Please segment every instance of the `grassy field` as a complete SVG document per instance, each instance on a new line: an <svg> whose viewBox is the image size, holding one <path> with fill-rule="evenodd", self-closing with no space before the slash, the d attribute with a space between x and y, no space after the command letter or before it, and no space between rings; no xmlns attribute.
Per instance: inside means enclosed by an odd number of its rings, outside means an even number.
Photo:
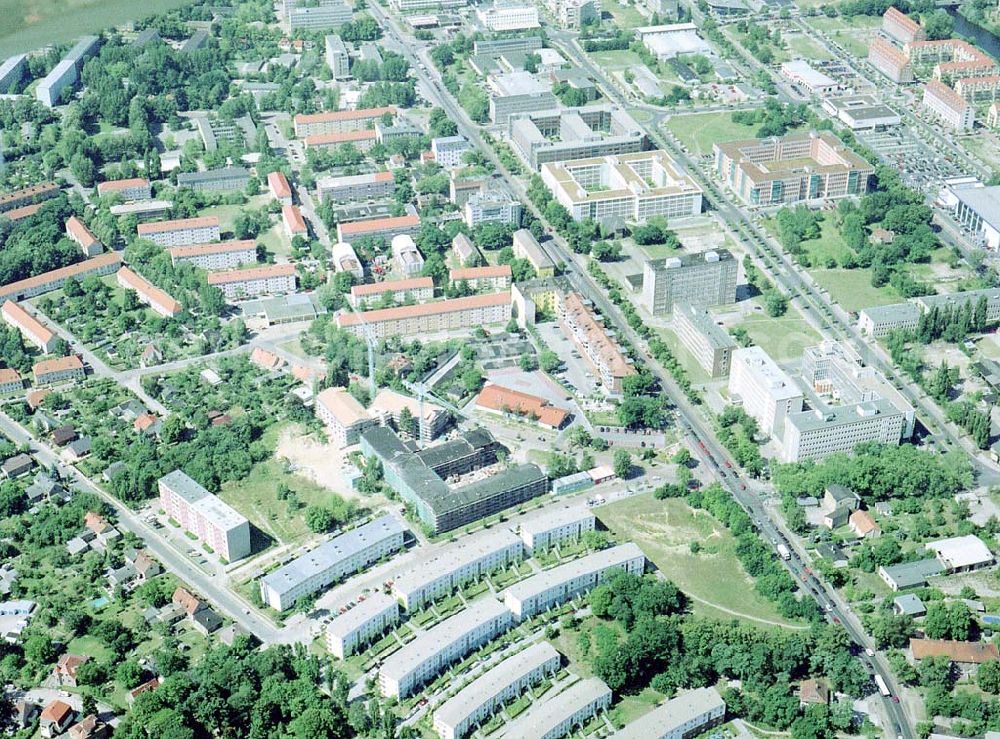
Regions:
<svg viewBox="0 0 1000 739"><path fill-rule="evenodd" d="M731 112L722 112L678 115L671 116L664 125L695 155L711 155L713 143L752 138L756 136L757 126L748 126L733 122Z"/></svg>
<svg viewBox="0 0 1000 739"><path fill-rule="evenodd" d="M754 314L738 325L746 330L753 342L761 347L773 358L779 361L794 359L801 357L804 348L818 344L821 340L820 335L791 307L786 315L778 318L772 318L764 314Z"/></svg>
<svg viewBox="0 0 1000 739"><path fill-rule="evenodd" d="M625 50L613 50L607 51L588 52L591 58L604 69L611 71L623 70L643 64L642 60L638 55L631 51Z"/></svg>
<svg viewBox="0 0 1000 739"><path fill-rule="evenodd" d="M870 271L866 269L850 270L839 268L837 269L814 269L809 272L818 284L829 292L831 299L849 312L854 312L866 307L903 302L903 298L889 285L878 288L872 286Z"/></svg>
<svg viewBox="0 0 1000 739"><path fill-rule="evenodd" d="M694 511L681 499L657 500L650 494L636 496L595 509L595 513L608 528L622 539L635 541L658 568L692 599L694 613L721 618L737 617L758 623L788 626L792 624L778 614L773 605L755 591L753 582L735 556L735 538L707 513ZM704 548L696 555L690 552L689 543L697 540Z"/></svg>
<svg viewBox="0 0 1000 739"><path fill-rule="evenodd" d="M647 18L640 12L636 8L631 0L624 7L616 0L601 0L600 5L603 11L611 14L614 19L615 25L621 28L633 28L647 24Z"/></svg>
<svg viewBox="0 0 1000 739"><path fill-rule="evenodd" d="M800 57L807 60L814 60L819 61L832 59L832 55L824 48L819 45L810 38L802 34L794 34L786 37L785 41L791 57Z"/></svg>
<svg viewBox="0 0 1000 739"><path fill-rule="evenodd" d="M141 4L130 0L0 0L0 15L5 21L0 41L0 57L31 50L48 44L69 42L82 34L94 32L113 25L140 19L186 4L189 0L150 0Z"/></svg>
<svg viewBox="0 0 1000 739"><path fill-rule="evenodd" d="M881 17L858 16L848 19L842 17L830 18L824 16L809 17L805 21L814 29L825 33L842 46L851 54L863 58L867 56L867 49L870 38L874 33L873 29L880 25Z"/></svg>

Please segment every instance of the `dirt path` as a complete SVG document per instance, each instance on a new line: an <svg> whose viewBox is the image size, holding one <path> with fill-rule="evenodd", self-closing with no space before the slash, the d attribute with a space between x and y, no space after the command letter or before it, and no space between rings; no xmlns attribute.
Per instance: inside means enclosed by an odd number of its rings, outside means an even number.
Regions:
<svg viewBox="0 0 1000 739"><path fill-rule="evenodd" d="M716 604L685 591L683 591L685 596L690 599L719 611L732 615L741 619L794 630L807 630L809 627L805 625L798 625L756 617L725 607Z"/></svg>

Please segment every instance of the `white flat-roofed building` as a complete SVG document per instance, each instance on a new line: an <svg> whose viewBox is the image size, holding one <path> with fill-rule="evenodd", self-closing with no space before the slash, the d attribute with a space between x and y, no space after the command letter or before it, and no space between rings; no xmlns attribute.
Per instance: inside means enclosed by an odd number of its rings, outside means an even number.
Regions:
<svg viewBox="0 0 1000 739"><path fill-rule="evenodd" d="M442 739L462 739L505 703L557 671L561 661L560 655L550 643L543 641L534 644L503 661L473 681L437 709L434 714L434 729Z"/></svg>
<svg viewBox="0 0 1000 739"><path fill-rule="evenodd" d="M608 105L596 105L577 108L538 111L512 115L509 120L507 133L515 151L533 169L538 170L543 163L575 160L632 153L644 150L648 143L647 135L640 125L623 109Z"/></svg>
<svg viewBox="0 0 1000 739"><path fill-rule="evenodd" d="M950 572L966 572L995 564L995 557L987 545L977 536L970 534L927 543L926 548L934 553L942 564Z"/></svg>
<svg viewBox="0 0 1000 739"><path fill-rule="evenodd" d="M881 339L887 336L891 331L898 330L910 331L917 328L921 312L916 304L908 302L883 306L875 306L863 309L859 312L858 325L859 330L866 335Z"/></svg>
<svg viewBox="0 0 1000 739"><path fill-rule="evenodd" d="M534 739L560 739L570 733L578 725L584 725L601 710L605 710L611 705L612 691L600 678L589 678L577 682L567 689L540 703L535 704L513 722L507 725L501 736L507 739L520 739L527 737Z"/></svg>
<svg viewBox="0 0 1000 739"><path fill-rule="evenodd" d="M364 279L364 269L356 252L350 243L342 242L338 242L332 246L331 252L333 264L336 272L350 272L359 281Z"/></svg>
<svg viewBox="0 0 1000 739"><path fill-rule="evenodd" d="M666 151L655 150L561 162L546 162L541 165L541 178L559 203L567 208L574 220L581 221L589 219L604 223L622 221L644 223L653 216L671 218L698 215L702 208L702 189L692 178L682 171Z"/></svg>
<svg viewBox="0 0 1000 739"><path fill-rule="evenodd" d="M44 353L48 354L54 351L58 342L58 337L21 307L18 303L7 299L0 308L0 312L5 322L20 331L21 335Z"/></svg>
<svg viewBox="0 0 1000 739"><path fill-rule="evenodd" d="M396 578L393 583L393 594L400 599L406 609L412 611L451 592L465 583L520 560L524 554L522 540L509 530L501 529L470 540L464 539L448 546L433 558Z"/></svg>
<svg viewBox="0 0 1000 739"><path fill-rule="evenodd" d="M903 436L907 423L906 415L886 399L881 397L873 400L846 405L789 413L784 418L783 434L776 437L782 440L781 457L783 462L795 462L805 460L819 460L838 452L851 452L859 444L870 441L898 445Z"/></svg>
<svg viewBox="0 0 1000 739"><path fill-rule="evenodd" d="M339 535L265 576L260 581L261 600L279 612L292 607L299 598L315 593L346 576L357 572L402 548L406 529L394 515L386 515Z"/></svg>
<svg viewBox="0 0 1000 739"><path fill-rule="evenodd" d="M301 30L315 31L320 30L330 30L339 28L352 19L353 15L353 6L346 3L324 0L318 6L297 7L290 9L287 15L287 27L289 34Z"/></svg>
<svg viewBox="0 0 1000 739"><path fill-rule="evenodd" d="M393 256L398 268L403 274L411 277L420 274L424 265L424 260L417 247L412 237L407 234L400 234L393 237L391 241L391 248Z"/></svg>
<svg viewBox="0 0 1000 739"><path fill-rule="evenodd" d="M803 405L803 393L789 375L783 371L763 349L757 346L736 349L732 354L728 388L731 401L739 397L745 411L757 421L762 431L779 439L783 436L786 417L792 414L801 412Z"/></svg>
<svg viewBox="0 0 1000 739"><path fill-rule="evenodd" d="M19 84L24 77L27 70L27 54L22 53L7 58L0 66L0 93L5 94L11 91L12 87Z"/></svg>
<svg viewBox="0 0 1000 739"><path fill-rule="evenodd" d="M699 364L714 378L728 376L730 368L732 353L739 345L724 329L717 325L710 313L703 308L693 306L688 303L675 303L673 310L673 326L681 343L694 357Z"/></svg>
<svg viewBox="0 0 1000 739"><path fill-rule="evenodd" d="M331 201L340 202L368 200L385 197L392 194L395 189L394 173L387 171L366 174L335 177L326 177L318 179L316 183L317 191L321 202Z"/></svg>
<svg viewBox="0 0 1000 739"><path fill-rule="evenodd" d="M173 264L188 263L196 267L210 271L235 269L241 266L256 263L257 259L256 241L250 239L204 244L194 244L185 246L175 247L168 250Z"/></svg>
<svg viewBox="0 0 1000 739"><path fill-rule="evenodd" d="M888 128L901 124L901 118L899 114L873 96L866 95L862 96L838 97L829 97L823 101L822 108L853 130L862 130L878 128Z"/></svg>
<svg viewBox="0 0 1000 739"><path fill-rule="evenodd" d="M112 205L109 210L114 217L134 216L138 222L152 221L162 218L168 214L173 207L173 202L165 200L154 200L150 199Z"/></svg>
<svg viewBox="0 0 1000 739"><path fill-rule="evenodd" d="M138 236L152 241L162 247L167 248L192 244L203 244L220 240L220 228L219 219L215 216L200 217L138 224L137 229Z"/></svg>
<svg viewBox="0 0 1000 739"><path fill-rule="evenodd" d="M632 542L596 552L537 574L510 587L504 593L504 602L518 620L528 618L591 590L599 584L612 572L622 570L635 574L642 574L645 568L646 557L637 545Z"/></svg>
<svg viewBox="0 0 1000 739"><path fill-rule="evenodd" d="M444 169L451 169L462 165L462 159L465 152L472 150L472 145L462 136L456 135L454 136L433 138L431 142L431 150L436 163Z"/></svg>
<svg viewBox="0 0 1000 739"><path fill-rule="evenodd" d="M814 95L828 95L836 91L840 87L836 80L823 73L816 70L805 60L797 59L782 64L780 70L782 75L792 82L802 86Z"/></svg>
<svg viewBox="0 0 1000 739"><path fill-rule="evenodd" d="M726 705L718 691L710 687L702 687L690 691L670 700L627 725L613 735L611 739L687 739L723 722L726 712Z"/></svg>
<svg viewBox="0 0 1000 739"><path fill-rule="evenodd" d="M73 60L63 59L41 80L36 88L36 98L43 104L50 108L59 105L62 101L63 91L75 84L78 79L78 72Z"/></svg>
<svg viewBox="0 0 1000 739"><path fill-rule="evenodd" d="M290 293L295 291L296 283L295 264L283 263L227 271L211 272L207 277L208 284L220 288L228 300L242 299L259 295Z"/></svg>
<svg viewBox="0 0 1000 739"><path fill-rule="evenodd" d="M654 315L664 315L673 310L676 304L688 304L698 307L735 303L738 273L738 263L728 249L718 249L704 252L683 254L679 256L646 261L643 266L642 301L648 311Z"/></svg>
<svg viewBox="0 0 1000 739"><path fill-rule="evenodd" d="M374 423L364 407L345 388L326 388L315 397L314 406L317 417L326 425L332 443L338 448L343 448L357 443L361 432Z"/></svg>
<svg viewBox="0 0 1000 739"><path fill-rule="evenodd" d="M595 530L596 519L590 509L580 504L570 504L548 512L543 515L535 516L520 525L519 533L526 550L530 552L551 547L564 541L578 539L586 532Z"/></svg>
<svg viewBox="0 0 1000 739"><path fill-rule="evenodd" d="M550 87L537 80L532 74L525 71L517 71L508 73L488 75L487 87L490 94L489 99L490 118L495 124L505 125L510 115L515 113L554 109L558 107L558 102Z"/></svg>
<svg viewBox="0 0 1000 739"><path fill-rule="evenodd" d="M697 27L694 23L678 23L634 28L634 32L639 40L661 61L677 57L680 54L702 54L711 53L711 46L699 35Z"/></svg>
<svg viewBox="0 0 1000 739"><path fill-rule="evenodd" d="M360 649L358 648L379 636L399 621L399 605L394 597L377 590L346 612L335 617L327 627L326 638L327 649L335 656L344 659Z"/></svg>
<svg viewBox="0 0 1000 739"><path fill-rule="evenodd" d="M428 630L387 658L379 670L379 685L383 696L404 699L421 686L435 677L448 666L508 630L512 623L511 612L492 596L488 595Z"/></svg>
<svg viewBox="0 0 1000 739"><path fill-rule="evenodd" d="M537 7L530 5L522 5L512 4L478 9L477 15L480 22L486 29L496 32L512 31L539 28L539 17Z"/></svg>
<svg viewBox="0 0 1000 739"><path fill-rule="evenodd" d="M251 551L249 524L247 519L180 470L175 470L159 479L158 484L161 505L168 516L178 522L184 530L194 534L230 563L249 555Z"/></svg>
<svg viewBox="0 0 1000 739"><path fill-rule="evenodd" d="M335 79L344 79L350 77L350 61L348 51L342 39L336 35L327 35L325 38L325 56L326 62L332 74Z"/></svg>

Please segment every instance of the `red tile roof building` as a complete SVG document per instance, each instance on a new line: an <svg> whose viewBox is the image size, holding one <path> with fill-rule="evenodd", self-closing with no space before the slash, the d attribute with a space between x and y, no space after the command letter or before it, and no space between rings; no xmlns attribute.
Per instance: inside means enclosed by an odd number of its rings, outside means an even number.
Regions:
<svg viewBox="0 0 1000 739"><path fill-rule="evenodd" d="M135 291L140 301L147 305L159 315L166 318L173 318L183 310L181 304L167 293L127 267L122 267L117 274L117 281L120 286L126 289Z"/></svg>
<svg viewBox="0 0 1000 739"><path fill-rule="evenodd" d="M267 294L276 294L294 292L296 286L295 265L285 263L221 272L213 272L208 275L208 284L219 287L229 300Z"/></svg>
<svg viewBox="0 0 1000 739"><path fill-rule="evenodd" d="M119 253L111 252L30 278L5 285L0 288L0 299L22 300L61 288L68 279L72 278L80 281L90 275L101 276L111 274L120 267L121 257Z"/></svg>
<svg viewBox="0 0 1000 739"><path fill-rule="evenodd" d="M310 135L305 137L304 142L307 149L312 148L340 147L345 144L350 144L362 152L368 152L377 142L376 132L372 130L356 130L358 131L335 132Z"/></svg>
<svg viewBox="0 0 1000 739"><path fill-rule="evenodd" d="M535 420L541 425L551 429L560 429L571 415L568 411L551 405L546 399L490 383L483 388L476 400L476 408L486 411L505 414L511 413L520 416L526 416Z"/></svg>
<svg viewBox="0 0 1000 739"><path fill-rule="evenodd" d="M899 43L903 44L925 39L925 33L920 24L894 7L889 7L882 17L882 31Z"/></svg>
<svg viewBox="0 0 1000 739"><path fill-rule="evenodd" d="M0 308L0 314L7 323L20 331L23 337L46 354L51 353L55 350L58 342L56 335L37 320L18 304L8 299Z"/></svg>
<svg viewBox="0 0 1000 739"><path fill-rule="evenodd" d="M268 174L268 187L273 197L281 203L285 205L292 205L292 191L287 179L283 173L279 171L275 171Z"/></svg>
<svg viewBox="0 0 1000 739"><path fill-rule="evenodd" d="M973 129L974 121L974 109L972 105L956 92L939 80L931 80L924 88L923 105L935 116L953 128L961 131Z"/></svg>
<svg viewBox="0 0 1000 739"><path fill-rule="evenodd" d="M128 178L130 179L115 180L102 182L97 185L98 194L103 197L112 194L116 194L126 201L152 199L152 193L149 180L145 178Z"/></svg>
<svg viewBox="0 0 1000 739"><path fill-rule="evenodd" d="M337 228L338 240L342 242L350 242L354 239L365 236L379 236L389 240L394 236L402 234L414 236L418 233L421 223L420 217L416 215L407 215L339 223Z"/></svg>
<svg viewBox="0 0 1000 739"><path fill-rule="evenodd" d="M0 213L5 213L24 206L35 204L54 197L59 193L59 186L54 182L46 182L0 195Z"/></svg>
<svg viewBox="0 0 1000 739"><path fill-rule="evenodd" d="M900 50L883 37L875 37L870 44L868 58L869 63L884 75L897 84L913 83L914 77L912 66L907 56Z"/></svg>
<svg viewBox="0 0 1000 739"><path fill-rule="evenodd" d="M308 238L308 228L299 207L294 205L284 205L282 208L282 221L286 235L291 239L296 236L300 236L304 238Z"/></svg>
<svg viewBox="0 0 1000 739"><path fill-rule="evenodd" d="M497 290L509 288L512 280L512 271L510 265L496 265L490 266L460 268L449 270L449 283L466 282L474 291L486 288Z"/></svg>
<svg viewBox="0 0 1000 739"><path fill-rule="evenodd" d="M18 372L11 368L0 368L0 395L8 395L19 392L23 389L23 380Z"/></svg>
<svg viewBox="0 0 1000 739"><path fill-rule="evenodd" d="M50 384L69 380L84 379L86 373L82 362L76 355L37 362L33 367L34 384L39 385Z"/></svg>
<svg viewBox="0 0 1000 739"><path fill-rule="evenodd" d="M96 256L102 252L102 244L82 221L75 216L71 216L66 223L66 232L68 236L80 246L85 257L91 257Z"/></svg>
<svg viewBox="0 0 1000 739"><path fill-rule="evenodd" d="M338 111L315 114L299 114L295 116L294 121L295 135L300 138L316 134L356 131L372 127L374 122L386 114L395 115L396 107L388 106L384 107L345 111Z"/></svg>
<svg viewBox="0 0 1000 739"><path fill-rule="evenodd" d="M338 327L348 331L363 339L370 328L375 339L390 336L418 336L425 334L444 332L508 322L511 316L510 292L506 291L499 293L466 297L427 303L354 313L342 313L337 318Z"/></svg>
<svg viewBox="0 0 1000 739"><path fill-rule="evenodd" d="M558 297L556 303L558 317L564 331L580 348L583 356L587 357L601 379L602 386L609 395L619 396L622 391L622 382L625 377L636 374L636 370L629 361L615 339L610 335L602 319L595 314L589 304L578 293L572 292Z"/></svg>

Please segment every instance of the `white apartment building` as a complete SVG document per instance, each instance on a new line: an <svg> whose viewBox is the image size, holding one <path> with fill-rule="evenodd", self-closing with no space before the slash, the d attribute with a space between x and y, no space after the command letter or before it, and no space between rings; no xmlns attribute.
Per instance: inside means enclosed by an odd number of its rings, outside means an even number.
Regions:
<svg viewBox="0 0 1000 739"><path fill-rule="evenodd" d="M325 60L332 74L335 79L342 79L350 77L350 61L348 51L342 39L336 35L327 35L325 38Z"/></svg>
<svg viewBox="0 0 1000 739"><path fill-rule="evenodd" d="M418 336L424 334L452 331L508 322L511 316L510 291L478 295L368 311L362 314L352 313L342 313L337 316L337 326L363 339L370 332L375 339L391 336Z"/></svg>
<svg viewBox="0 0 1000 739"><path fill-rule="evenodd" d="M937 79L929 81L924 88L923 105L935 116L954 129L961 131L971 130L974 126L975 114L975 107L950 87Z"/></svg>
<svg viewBox="0 0 1000 739"><path fill-rule="evenodd" d="M105 181L97 184L97 191L99 196L105 196L115 194L121 197L124 201L147 200L152 198L152 192L149 180L145 178L128 178L128 179Z"/></svg>
<svg viewBox="0 0 1000 739"><path fill-rule="evenodd" d="M918 306L914 303L907 302L883 306L875 306L863 309L859 313L858 328L863 334L879 339L886 337L893 330L915 330L918 325L921 312Z"/></svg>
<svg viewBox="0 0 1000 739"><path fill-rule="evenodd" d="M379 670L379 685L383 696L404 699L425 683L433 679L446 667L508 630L512 623L511 613L503 604L488 595L428 630L387 658Z"/></svg>
<svg viewBox="0 0 1000 739"><path fill-rule="evenodd" d="M371 305L382 304L387 294L391 294L393 302L397 303L410 302L421 302L433 299L434 286L432 277L415 277L407 279L393 280L352 286L348 298L348 302L352 307L363 309Z"/></svg>
<svg viewBox="0 0 1000 739"><path fill-rule="evenodd" d="M360 646L366 644L376 637L380 636L399 621L399 604L393 597L380 591L377 591L346 612L335 617L327 627L326 642L328 650L339 659L344 659L358 650Z"/></svg>
<svg viewBox="0 0 1000 739"><path fill-rule="evenodd" d="M513 585L504 592L504 602L519 621L543 612L577 596L588 592L598 585L612 572L622 570L635 574L642 574L645 568L646 557L636 544L631 542L599 551L545 571Z"/></svg>
<svg viewBox="0 0 1000 739"><path fill-rule="evenodd" d="M388 171L365 174L335 177L326 177L318 179L316 183L317 191L321 202L333 201L338 202L373 200L391 195L395 190L395 179L393 173Z"/></svg>
<svg viewBox="0 0 1000 739"><path fill-rule="evenodd" d="M195 535L227 561L233 562L249 555L251 551L249 524L247 519L180 470L175 470L158 480L160 504L168 517L178 522L184 530Z"/></svg>
<svg viewBox="0 0 1000 739"><path fill-rule="evenodd" d="M717 325L710 313L703 308L693 306L688 303L676 303L673 309L673 327L682 345L693 355L696 360L713 378L724 377L729 374L732 353L739 345L724 329Z"/></svg>
<svg viewBox="0 0 1000 739"><path fill-rule="evenodd" d="M315 397L314 407L316 415L326 425L331 442L338 448L343 448L357 443L362 431L374 424L365 409L345 388L326 388Z"/></svg>
<svg viewBox="0 0 1000 739"><path fill-rule="evenodd" d="M534 644L503 661L470 683L436 710L434 714L434 729L442 739L462 739L506 702L558 671L562 657L550 643L543 641Z"/></svg>
<svg viewBox="0 0 1000 739"><path fill-rule="evenodd" d="M466 201L463 212L464 221L470 228L474 228L483 223L495 222L519 226L521 221L523 209L522 204L508 193L502 190L494 190L475 193Z"/></svg>
<svg viewBox="0 0 1000 739"><path fill-rule="evenodd" d="M471 150L473 146L462 136L456 135L454 136L433 138L431 142L431 151L437 164L445 169L452 169L462 165L462 158L465 152Z"/></svg>
<svg viewBox="0 0 1000 739"><path fill-rule="evenodd" d="M356 252L350 243L342 242L338 242L332 246L331 251L332 262L336 272L351 272L358 281L364 280L364 269Z"/></svg>
<svg viewBox="0 0 1000 739"><path fill-rule="evenodd" d="M509 289L512 279L512 270L510 265L488 265L479 267L463 267L449 270L449 282L452 284L464 282L473 290L480 290L487 289L495 291Z"/></svg>
<svg viewBox="0 0 1000 739"><path fill-rule="evenodd" d="M165 248L194 244L202 244L220 240L220 228L219 219L214 216L206 216L186 219L172 220L137 224L137 233L140 238L148 239Z"/></svg>
<svg viewBox="0 0 1000 739"><path fill-rule="evenodd" d="M392 588L393 595L400 599L406 609L413 612L426 604L451 593L454 589L485 574L503 568L523 557L523 547L521 539L507 529L500 529L468 540L464 539L450 545L433 557L395 579Z"/></svg>
<svg viewBox="0 0 1000 739"><path fill-rule="evenodd" d="M781 453L782 461L793 462L810 459L818 460L837 452L851 452L861 442L874 441L886 444L899 444L907 423L905 414L884 397L852 405L844 405L788 414L785 419Z"/></svg>
<svg viewBox="0 0 1000 739"><path fill-rule="evenodd" d="M300 30L329 30L339 28L352 19L353 15L353 7L346 3L324 1L319 6L307 7L297 7L289 10L287 17L287 28L290 34Z"/></svg>
<svg viewBox="0 0 1000 739"><path fill-rule="evenodd" d="M68 279L82 280L91 275L102 276L114 273L121 264L122 256L120 252L107 252L83 261L22 280L0 286L0 300L8 299L17 301L27 299L62 287Z"/></svg>
<svg viewBox="0 0 1000 739"><path fill-rule="evenodd" d="M501 735L505 739L518 739L529 736L533 739L560 739L570 733L574 727L584 725L601 710L606 710L611 704L612 692L608 686L597 677L581 680L555 696L536 704L507 726Z"/></svg>
<svg viewBox="0 0 1000 739"><path fill-rule="evenodd" d="M390 106L376 108L336 111L313 114L299 114L295 116L294 123L295 135L301 138L314 135L334 133L342 133L365 130L373 127L375 121L380 119L385 114L395 115L397 108Z"/></svg>
<svg viewBox="0 0 1000 739"><path fill-rule="evenodd" d="M540 24L537 7L530 5L503 5L479 9L476 14L480 22L486 29L496 32L513 31L538 28Z"/></svg>
<svg viewBox="0 0 1000 739"><path fill-rule="evenodd" d="M778 439L782 438L786 419L789 415L801 412L803 404L803 393L789 375L783 371L763 349L757 346L736 349L732 354L728 390L731 402L741 402L744 410L758 422L761 431Z"/></svg>
<svg viewBox="0 0 1000 739"><path fill-rule="evenodd" d="M230 270L246 265L256 263L257 259L256 241L250 239L204 244L194 244L185 246L175 247L168 250L174 266L183 263L188 263L198 268L209 271Z"/></svg>
<svg viewBox="0 0 1000 739"><path fill-rule="evenodd" d="M424 258L420 253L412 237L407 234L398 234L391 239L391 250L398 269L405 275L412 277L420 274L424 265Z"/></svg>
<svg viewBox="0 0 1000 739"><path fill-rule="evenodd" d="M261 600L279 612L290 609L300 597L311 595L342 579L363 569L402 548L406 529L395 515L386 515L337 536L260 579Z"/></svg>
<svg viewBox="0 0 1000 739"><path fill-rule="evenodd" d="M247 298L259 295L290 293L296 290L296 272L294 264L284 263L250 268L210 273L207 277L208 284L220 288L228 300Z"/></svg>
<svg viewBox="0 0 1000 739"><path fill-rule="evenodd" d="M0 308L0 312L5 322L20 332L25 339L46 354L52 353L56 348L58 341L58 337L21 307L18 303L7 299Z"/></svg>
<svg viewBox="0 0 1000 739"><path fill-rule="evenodd" d="M579 539L586 532L595 530L596 519L590 509L583 505L571 504L533 518L520 524L519 533L525 548L529 552L548 548L565 541Z"/></svg>
<svg viewBox="0 0 1000 739"><path fill-rule="evenodd" d="M726 714L726 705L718 691L710 686L692 690L670 700L627 725L613 735L611 739L689 739L723 722Z"/></svg>

